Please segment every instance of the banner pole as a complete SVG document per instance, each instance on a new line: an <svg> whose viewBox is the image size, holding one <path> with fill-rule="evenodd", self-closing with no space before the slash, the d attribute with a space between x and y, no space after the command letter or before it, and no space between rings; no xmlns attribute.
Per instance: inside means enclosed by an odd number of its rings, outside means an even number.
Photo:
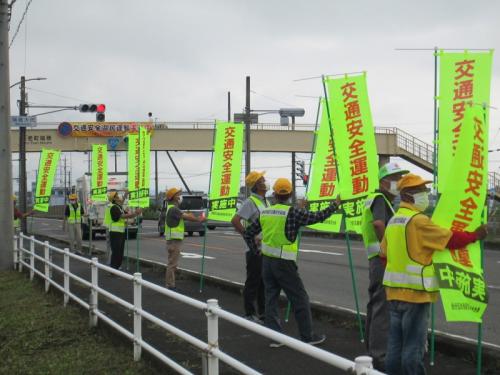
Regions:
<svg viewBox="0 0 500 375"><path fill-rule="evenodd" d="M306 186L306 192L305 197L307 200L307 194L309 190L309 180L311 173L313 156L315 148L317 135L316 134L319 119L321 104L321 95L318 99L318 105L315 124L313 144L311 152L310 157L308 172L308 182ZM285 322L288 323L291 310L291 303L292 302L288 301L285 317ZM298 258L300 251L300 245L301 241L302 227L298 233L297 239L298 243L298 247L297 260L298 262Z"/></svg>
<svg viewBox="0 0 500 375"><path fill-rule="evenodd" d="M140 272L140 264L139 260L140 256L140 232L141 226L140 217L138 216L136 217L137 225L136 244L136 272Z"/></svg>
<svg viewBox="0 0 500 375"><path fill-rule="evenodd" d="M438 150L437 146L438 142L438 47L434 47L434 100L433 98L434 105L434 133L433 148L433 183L437 196L438 194L438 180L437 176L438 170L438 161L437 157ZM431 303L431 324L430 357L430 366L434 366L435 360L435 303Z"/></svg>
<svg viewBox="0 0 500 375"><path fill-rule="evenodd" d="M199 290L201 294L204 286L204 270L205 262L206 246L208 231L208 226L207 224L209 212L210 199L211 187L211 179L213 163L213 159L215 146L215 140L217 129L217 124L218 123L214 122L214 126L213 137L212 145L213 145L212 149L210 165L209 180L208 192L207 207L205 210L205 216L206 220L204 224L205 233L204 235L202 251L202 256L200 276Z"/></svg>
<svg viewBox="0 0 500 375"><path fill-rule="evenodd" d="M352 264L352 258L350 246L350 241L346 223L347 222L344 214L343 216L344 226L346 245L347 245L350 268L352 283L354 293L356 309L356 313L360 332L360 338L361 342L364 342L364 332L360 315L357 288L355 280L355 271ZM335 165L337 174L337 180L340 185L340 176L337 159L335 143L334 138L334 133L332 125L327 91L325 81L325 77L326 76L322 75L322 82L324 93L325 101L325 105L329 126L334 156Z"/></svg>

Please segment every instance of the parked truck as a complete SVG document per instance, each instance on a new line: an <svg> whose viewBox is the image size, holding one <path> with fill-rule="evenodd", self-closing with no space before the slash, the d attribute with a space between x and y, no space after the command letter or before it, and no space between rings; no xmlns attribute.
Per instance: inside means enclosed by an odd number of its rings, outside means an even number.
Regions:
<svg viewBox="0 0 500 375"><path fill-rule="evenodd" d="M82 240L88 240L91 232L94 240L98 234L105 236L106 232L106 228L104 224L104 220L105 212L108 202L93 202L91 199L91 174L88 173L77 179L76 192L80 202L83 206L86 213L88 213L88 219L82 222ZM127 173L123 172L109 172L108 177L108 192L113 191L117 191L120 196L124 196L127 189ZM127 219L127 225L126 229L128 233L128 238L132 239L136 238L138 229L136 219ZM123 208L126 209L128 200L123 201Z"/></svg>

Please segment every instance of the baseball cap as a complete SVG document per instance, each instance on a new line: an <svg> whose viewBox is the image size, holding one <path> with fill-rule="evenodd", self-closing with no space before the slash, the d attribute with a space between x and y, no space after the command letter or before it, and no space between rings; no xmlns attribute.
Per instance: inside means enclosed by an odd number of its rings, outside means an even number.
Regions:
<svg viewBox="0 0 500 375"><path fill-rule="evenodd" d="M286 178L278 178L274 184L273 187L274 192L279 195L283 195L290 194L293 190L291 182Z"/></svg>
<svg viewBox="0 0 500 375"><path fill-rule="evenodd" d="M170 200L178 193L181 192L181 189L174 187L169 189L168 189L166 193L166 197L169 201Z"/></svg>
<svg viewBox="0 0 500 375"><path fill-rule="evenodd" d="M397 186L398 190L401 190L405 188L417 187L418 186L424 185L433 182L429 180L425 180L420 176L410 173L404 176L398 181Z"/></svg>
<svg viewBox="0 0 500 375"><path fill-rule="evenodd" d="M405 170L400 167L397 163L385 163L379 170L379 180L383 179L385 177L396 174L407 174L410 172L407 170Z"/></svg>
<svg viewBox="0 0 500 375"><path fill-rule="evenodd" d="M261 172L257 171L252 171L246 176L245 181L245 185L246 183L247 187L251 188L255 185L258 180L264 176L266 172L264 171Z"/></svg>
<svg viewBox="0 0 500 375"><path fill-rule="evenodd" d="M67 197L71 200L75 200L77 199L77 195L75 194L71 194Z"/></svg>

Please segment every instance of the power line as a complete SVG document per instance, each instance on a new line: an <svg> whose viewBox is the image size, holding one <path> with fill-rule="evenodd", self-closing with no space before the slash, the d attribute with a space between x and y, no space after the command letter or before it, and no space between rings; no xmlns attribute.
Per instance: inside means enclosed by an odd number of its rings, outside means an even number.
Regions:
<svg viewBox="0 0 500 375"><path fill-rule="evenodd" d="M82 102L92 102L92 101L79 98L76 98L63 95L47 91L36 89L29 87L27 87L27 89L32 91L46 94L62 98L66 99L79 101Z"/></svg>
<svg viewBox="0 0 500 375"><path fill-rule="evenodd" d="M13 36L9 45L9 50L10 48L15 40L15 39L17 36L21 26L27 14L29 7L31 4L33 0L29 0L27 4L23 14L18 24L15 32Z"/></svg>
<svg viewBox="0 0 500 375"><path fill-rule="evenodd" d="M251 92L252 93L263 97L269 100L282 104L293 107L295 107L297 106L289 103L287 103L282 101L265 95L257 92L253 90L250 90Z"/></svg>

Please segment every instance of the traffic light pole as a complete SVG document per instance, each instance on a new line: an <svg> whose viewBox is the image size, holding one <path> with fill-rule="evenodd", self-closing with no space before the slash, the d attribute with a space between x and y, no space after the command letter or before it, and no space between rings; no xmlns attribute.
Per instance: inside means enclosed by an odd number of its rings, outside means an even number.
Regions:
<svg viewBox="0 0 500 375"><path fill-rule="evenodd" d="M13 263L13 215L12 192L12 161L10 139L10 110L9 65L9 48L8 31L9 5L7 0L0 0L0 125L0 168L3 172L3 176L0 179L0 208L0 237L2 241L0 248L0 270L7 270L12 269Z"/></svg>
<svg viewBox="0 0 500 375"><path fill-rule="evenodd" d="M245 118L245 177L250 173L251 165L251 154L250 139L251 123L250 92L250 76L246 76L246 95ZM250 189L246 188L246 197L250 196Z"/></svg>
<svg viewBox="0 0 500 375"><path fill-rule="evenodd" d="M26 192L27 188L26 177L26 126L20 126L19 129L19 197L20 209L23 214L27 212ZM25 76L21 76L20 87L19 115L23 117L27 115L26 110L26 97ZM23 233L27 233L27 221L26 217L21 217L21 230Z"/></svg>

